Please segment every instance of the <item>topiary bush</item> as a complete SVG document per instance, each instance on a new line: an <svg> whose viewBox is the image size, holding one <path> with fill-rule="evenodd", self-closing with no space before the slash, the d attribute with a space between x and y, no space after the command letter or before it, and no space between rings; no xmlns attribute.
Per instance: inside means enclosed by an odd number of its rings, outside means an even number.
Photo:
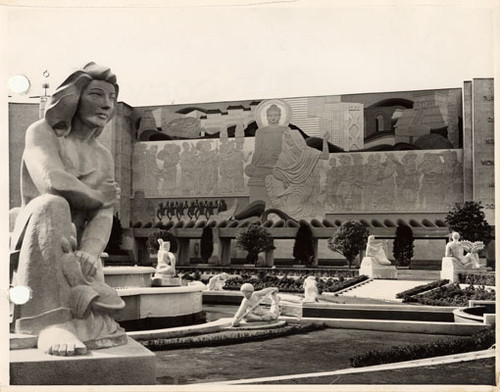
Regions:
<svg viewBox="0 0 500 392"><path fill-rule="evenodd" d="M166 241L170 242L170 252L176 253L178 246L176 238L172 232L164 230L157 230L149 234L146 244L148 249L151 254L157 254L159 249L158 239L161 239L166 242Z"/></svg>
<svg viewBox="0 0 500 392"><path fill-rule="evenodd" d="M121 245L122 241L123 231L119 217L118 213L114 213L113 218L112 227L109 240L106 247L103 251L111 255L120 255L127 254L127 252L121 249Z"/></svg>
<svg viewBox="0 0 500 392"><path fill-rule="evenodd" d="M214 250L212 227L206 225L203 229L201 238L200 243L200 255L204 263L207 263L209 259L212 255Z"/></svg>
<svg viewBox="0 0 500 392"><path fill-rule="evenodd" d="M311 225L305 220L299 220L299 227L297 231L293 248L293 256L296 261L307 266L311 266L314 262L315 254L313 236Z"/></svg>
<svg viewBox="0 0 500 392"><path fill-rule="evenodd" d="M402 266L408 266L410 263L413 256L414 242L413 233L412 228L402 222L398 222L396 230L395 237L393 244L393 254L397 265Z"/></svg>
<svg viewBox="0 0 500 392"><path fill-rule="evenodd" d="M328 246L330 250L337 252L343 255L347 260L349 268L351 268L352 262L359 253L366 247L369 232L364 225L358 221L350 220L342 223L341 225L328 241Z"/></svg>
<svg viewBox="0 0 500 392"><path fill-rule="evenodd" d="M236 239L236 246L244 251L248 252L246 257L247 263L257 264L256 263L258 259L258 254L266 250L274 249L273 239L270 233L266 229L266 228L256 224L251 224L246 231L243 231L237 234Z"/></svg>
<svg viewBox="0 0 500 392"><path fill-rule="evenodd" d="M482 241L486 247L493 238L492 229L486 220L481 202L471 201L467 201L463 203L456 203L454 208L447 214L445 221L448 225L451 231L455 231L459 233L462 240L467 240L473 242L478 241Z"/></svg>

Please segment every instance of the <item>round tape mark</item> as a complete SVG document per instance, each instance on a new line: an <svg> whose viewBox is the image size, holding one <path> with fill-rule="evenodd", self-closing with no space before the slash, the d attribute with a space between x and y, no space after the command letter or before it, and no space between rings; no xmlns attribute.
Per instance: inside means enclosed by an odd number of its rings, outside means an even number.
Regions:
<svg viewBox="0 0 500 392"><path fill-rule="evenodd" d="M16 286L9 289L9 295L10 301L17 305L22 305L26 303L30 300L32 296L32 292L30 288L26 286Z"/></svg>
<svg viewBox="0 0 500 392"><path fill-rule="evenodd" d="M30 89L31 84L29 79L26 75L18 74L20 75L16 75L9 78L9 86L11 90L15 93L20 94L26 94Z"/></svg>

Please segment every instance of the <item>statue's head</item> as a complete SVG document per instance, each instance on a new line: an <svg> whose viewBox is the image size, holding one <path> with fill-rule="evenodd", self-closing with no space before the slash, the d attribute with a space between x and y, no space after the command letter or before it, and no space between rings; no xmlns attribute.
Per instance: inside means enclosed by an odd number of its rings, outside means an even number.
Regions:
<svg viewBox="0 0 500 392"><path fill-rule="evenodd" d="M95 136L99 136L106 123L110 121L115 114L117 97L119 89L116 77L108 67L101 66L91 62L81 69L71 74L57 89L50 99L45 114L45 119L54 130L58 136L63 136L70 133L73 120L76 115L79 115L81 120L85 122L89 122L98 129ZM95 111L95 106L100 106L100 110ZM102 99L103 94L106 96L105 103Z"/></svg>
<svg viewBox="0 0 500 392"><path fill-rule="evenodd" d="M252 284L248 283L244 283L241 287L240 290L245 298L249 299L254 291L254 287Z"/></svg>
<svg viewBox="0 0 500 392"><path fill-rule="evenodd" d="M269 107L267 111L267 115L268 123L271 125L276 125L278 124L281 117L281 109L276 105L274 104Z"/></svg>
<svg viewBox="0 0 500 392"><path fill-rule="evenodd" d="M451 234L453 240L459 240L460 236L461 235L457 232L452 232L452 236Z"/></svg>

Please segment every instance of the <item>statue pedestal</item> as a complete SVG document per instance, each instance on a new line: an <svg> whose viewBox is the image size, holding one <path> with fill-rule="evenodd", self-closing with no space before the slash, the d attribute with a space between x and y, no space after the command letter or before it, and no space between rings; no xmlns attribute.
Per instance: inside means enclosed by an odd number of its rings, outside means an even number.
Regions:
<svg viewBox="0 0 500 392"><path fill-rule="evenodd" d="M156 384L156 355L129 337L126 345L104 349L89 351L86 355L67 357L46 354L34 348L14 350L10 350L10 385L137 385Z"/></svg>
<svg viewBox="0 0 500 392"><path fill-rule="evenodd" d="M463 273L472 274L485 274L489 271L486 267L486 259L480 259L481 268L468 268L461 266L459 261L452 257L442 257L442 267L440 277L440 279L448 279L452 283L459 283L459 274L465 274Z"/></svg>
<svg viewBox="0 0 500 392"><path fill-rule="evenodd" d="M365 275L373 279L397 279L397 270L395 266L391 265L381 265L375 258L368 256L363 258L359 271L359 275Z"/></svg>
<svg viewBox="0 0 500 392"><path fill-rule="evenodd" d="M181 278L179 277L153 277L152 282L152 286L155 287L174 287L181 286Z"/></svg>

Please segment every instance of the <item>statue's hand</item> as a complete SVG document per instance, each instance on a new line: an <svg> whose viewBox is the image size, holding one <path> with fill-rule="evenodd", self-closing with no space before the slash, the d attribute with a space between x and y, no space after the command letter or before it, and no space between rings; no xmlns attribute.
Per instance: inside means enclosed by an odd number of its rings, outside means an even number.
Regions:
<svg viewBox="0 0 500 392"><path fill-rule="evenodd" d="M85 277L93 277L97 271L99 260L90 254L83 251L75 251L75 255L80 264L82 271Z"/></svg>
<svg viewBox="0 0 500 392"><path fill-rule="evenodd" d="M114 181L105 181L101 186L99 190L101 191L103 207L107 207L111 206L120 198L121 190Z"/></svg>

